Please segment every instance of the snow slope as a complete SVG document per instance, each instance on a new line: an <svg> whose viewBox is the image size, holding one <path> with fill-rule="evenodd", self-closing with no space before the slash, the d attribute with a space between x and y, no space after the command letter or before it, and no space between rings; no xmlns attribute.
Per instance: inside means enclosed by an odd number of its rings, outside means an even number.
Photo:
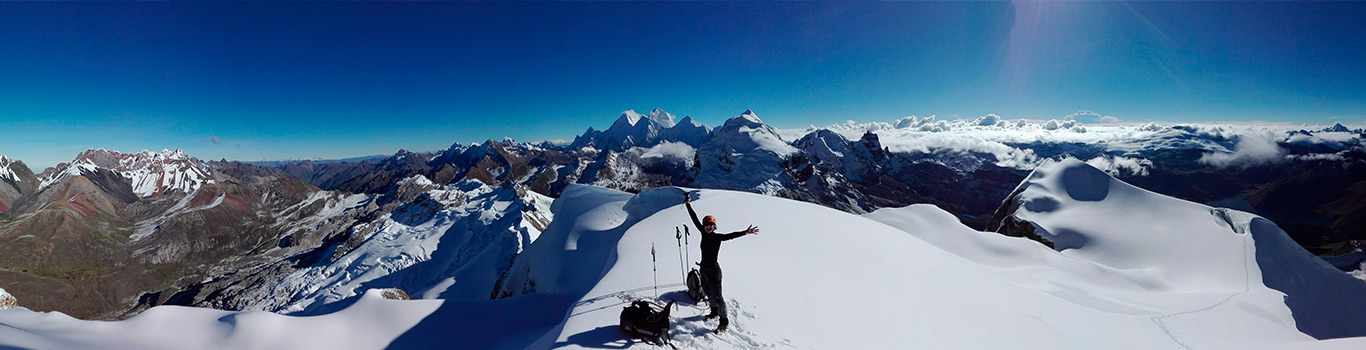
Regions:
<svg viewBox="0 0 1366 350"><path fill-rule="evenodd" d="M706 334L716 323L699 320L706 308L682 307L675 314L678 327L673 336L680 348L1018 348L1022 344L1043 348L1199 348L1313 346L1314 339L1298 331L1279 293L1258 284L1255 257L1238 254L1204 256L1170 263L1177 265L1237 266L1240 271L1204 284L1172 277L1170 271L1159 270L1169 262L1156 261L1125 267L1110 266L1055 252L1035 242L969 230L950 214L931 206L920 205L876 212L862 219L813 205L731 192L704 191L696 204L701 212L717 213L723 230L754 224L764 228L761 234L725 243L720 258L726 271L725 292L732 305L732 332L717 336ZM626 232L617 248L618 262L576 307L556 341L571 348L613 347L630 343L603 326L614 325L624 294L652 297L648 245L663 246L659 279L665 298L685 299L678 286L677 254L667 251L671 227L686 221L686 213L677 206L645 219ZM1188 223L1201 232L1229 231L1208 220ZM1246 235L1225 250L1240 252L1253 247ZM1178 202L1155 195L1145 200ZM1352 346L1366 345L1366 339L1355 339ZM1205 308L1227 298L1222 307ZM1110 230L1119 236L1126 230Z"/></svg>
<svg viewBox="0 0 1366 350"><path fill-rule="evenodd" d="M550 218L549 205L552 199L527 191L522 200L512 189L490 187L473 179L438 187L420 174L400 181L401 185L421 192L417 199L371 222L355 228L366 238L357 247L332 261L303 268L290 274L263 291L247 309L266 310L299 315L316 315L348 305L373 285L401 289L415 297L449 299L488 299L495 283L514 255L533 242Z"/></svg>
<svg viewBox="0 0 1366 350"><path fill-rule="evenodd" d="M37 313L22 309L0 310L0 335L0 347L58 349L343 349L382 348L399 333L411 327L440 305L440 301L396 301L382 299L376 289L347 309L318 317L294 317L260 311L236 312L175 306L156 307L127 320L112 322L78 320L57 312Z"/></svg>
<svg viewBox="0 0 1366 350"><path fill-rule="evenodd" d="M379 300L373 290L345 310L316 317L293 317L257 312L240 313L162 306L123 322L81 322L57 313L35 313L23 310L0 310L0 346L69 348L88 347L119 348L597 348L654 347L625 337L617 328L619 310L633 298L659 299L677 299L672 336L676 347L761 349L1006 348L1096 349L1309 348L1357 349L1366 347L1366 337L1319 341L1312 337L1366 336L1361 297L1366 285L1311 259L1270 223L1254 216L1177 200L1131 187L1080 161L1042 164L1021 187L1021 209L1013 213L1059 243L1056 251L1034 241L970 230L937 206L915 205L858 216L811 204L747 193L713 190L691 191L698 214L716 214L722 231L734 231L753 223L762 233L724 243L720 254L732 322L730 332L712 335L716 322L701 319L707 308L691 304L683 291L675 229L689 221L681 202L683 188L660 188L635 195L589 186L570 186L551 206L555 219L513 263L498 300ZM693 233L689 255L698 259L698 236Z"/></svg>
<svg viewBox="0 0 1366 350"><path fill-rule="evenodd" d="M1022 209L1014 215L1034 224L1037 234L1053 242L1062 255L1128 271L1139 271L1163 283L1156 292L1176 291L1181 292L1145 305L1174 314L1155 321L1169 328L1183 319L1215 318L1221 309L1284 301L1288 308L1275 317L1312 336L1327 338L1366 335L1366 299L1361 298L1366 286L1302 249L1270 221L1242 212L1171 199L1121 182L1092 167L1071 159L1047 164L1038 169L1017 188Z"/></svg>

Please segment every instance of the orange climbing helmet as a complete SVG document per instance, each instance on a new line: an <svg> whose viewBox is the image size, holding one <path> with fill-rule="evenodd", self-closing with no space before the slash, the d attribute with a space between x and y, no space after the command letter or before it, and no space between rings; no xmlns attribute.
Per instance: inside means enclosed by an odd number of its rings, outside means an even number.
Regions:
<svg viewBox="0 0 1366 350"><path fill-rule="evenodd" d="M714 217L710 215L706 216L702 219L703 226L704 225L710 224L712 225L716 225L716 221Z"/></svg>

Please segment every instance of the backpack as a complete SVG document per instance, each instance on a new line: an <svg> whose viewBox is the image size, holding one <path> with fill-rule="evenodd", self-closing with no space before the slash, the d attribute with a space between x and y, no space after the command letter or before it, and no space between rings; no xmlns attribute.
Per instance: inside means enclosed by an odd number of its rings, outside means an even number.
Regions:
<svg viewBox="0 0 1366 350"><path fill-rule="evenodd" d="M686 280L687 292L688 296L693 299L694 303L700 303L707 299L705 288L705 278L699 269L693 268L688 272Z"/></svg>
<svg viewBox="0 0 1366 350"><path fill-rule="evenodd" d="M644 300L636 300L622 310L620 317L620 329L625 332L644 339L653 341L659 344L667 343L669 338L668 333L670 326L669 314L674 304L672 300L660 310L655 310L656 306Z"/></svg>

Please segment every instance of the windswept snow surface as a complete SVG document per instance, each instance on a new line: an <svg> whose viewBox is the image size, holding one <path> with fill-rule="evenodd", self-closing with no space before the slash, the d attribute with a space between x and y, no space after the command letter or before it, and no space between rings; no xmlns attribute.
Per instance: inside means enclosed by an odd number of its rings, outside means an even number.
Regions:
<svg viewBox="0 0 1366 350"><path fill-rule="evenodd" d="M382 299L379 290L374 290L347 309L318 317L295 317L260 311L236 312L176 306L158 306L125 321L114 322L78 320L58 312L33 312L26 309L0 310L0 348L71 349L376 349L385 347L399 334L415 325L443 303L431 300L398 301Z"/></svg>
<svg viewBox="0 0 1366 350"><path fill-rule="evenodd" d="M1038 235L1053 242L1062 255L1106 267L1134 282L1127 290L1141 293L1137 299L1119 297L1116 304L1141 307L1161 313L1153 318L1175 342L1192 347L1219 345L1221 339L1185 338L1187 324L1212 322L1247 311L1246 317L1270 318L1321 339L1366 335L1366 285L1305 251L1270 221L1251 214L1172 199L1123 183L1086 164L1071 159L1047 163L1034 171L1017 189L1021 206L1015 217L1033 223ZM1244 325L1241 330L1261 333L1252 325ZM1116 281L1104 285L1122 286ZM1267 309L1253 310L1253 304ZM1081 290L1096 290L1082 285Z"/></svg>
<svg viewBox="0 0 1366 350"><path fill-rule="evenodd" d="M77 321L56 313L0 310L0 347L105 348L656 348L628 337L617 329L621 308L634 298L680 301L673 315L672 343L682 349L763 349L1016 348L1089 349L1366 348L1366 337L1316 341L1314 336L1366 336L1362 298L1366 285L1313 259L1267 221L1247 214L1181 201L1131 187L1078 160L1044 164L1021 186L1019 218L1037 224L1040 232L1058 242L1058 251L1026 239L973 231L936 206L916 205L858 216L807 203L742 192L664 188L633 194L573 184L550 206L556 220L514 261L497 300L378 300L369 294L340 312L314 317L293 317L257 312L240 313L162 306L123 322ZM710 334L717 322L702 320L706 307L693 304L684 293L676 229L690 222L680 200L689 192L700 215L716 214L723 232L758 225L762 232L724 243L719 258L725 272L724 289L733 323L728 333ZM700 237L694 232L687 255L698 259Z"/></svg>
<svg viewBox="0 0 1366 350"><path fill-rule="evenodd" d="M1155 241L1135 246L1095 245L1060 254L1030 240L974 231L961 225L952 215L928 204L879 211L861 218L813 205L734 192L704 191L694 205L703 213L716 213L724 232L757 224L763 232L723 244L720 259L725 272L724 289L731 306L731 332L710 335L717 322L700 320L707 309L690 305L682 292L677 253L669 250L674 226L686 223L686 211L675 205L628 228L617 247L617 263L574 309L556 343L573 349L632 345L612 329L625 295L653 298L650 245L656 248L661 299L686 301L674 314L673 342L681 348L1019 348L1023 344L1040 348L1275 348L1289 345L1347 347L1366 345L1366 339L1321 344L1298 330L1281 294L1262 285L1250 235L1237 235L1213 221L1209 208L1145 192L1110 198L1113 204L1196 206L1194 212L1171 219L1172 234L1211 236L1188 245L1177 241ZM1071 205L1096 239L1124 240L1142 231L1130 226L1111 226L1106 211L1086 212L1098 203ZM1336 297L1319 302L1366 312L1351 299ZM1341 326L1360 328L1353 318L1326 320ZM1156 218L1138 210L1128 215L1156 222ZM1091 253L1118 258L1093 260L1085 258ZM1196 246L1211 251L1206 254L1189 254ZM1108 182L1111 178L1088 166ZM694 241L692 256L699 255Z"/></svg>

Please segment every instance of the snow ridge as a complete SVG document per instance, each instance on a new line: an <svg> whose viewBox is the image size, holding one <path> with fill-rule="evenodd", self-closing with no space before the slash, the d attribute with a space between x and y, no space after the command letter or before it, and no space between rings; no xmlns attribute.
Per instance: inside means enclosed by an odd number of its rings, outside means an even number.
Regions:
<svg viewBox="0 0 1366 350"><path fill-rule="evenodd" d="M302 315L325 313L346 305L337 303L359 297L377 279L389 280L387 286L398 288L417 298L487 300L492 293L492 288L514 255L536 240L545 224L553 217L549 210L550 199L530 191L520 192L513 189L490 187L474 179L438 187L421 174L400 181L406 189L422 191L417 200L403 205L375 221L355 228L365 243L335 260L297 271L283 278L250 308Z"/></svg>

